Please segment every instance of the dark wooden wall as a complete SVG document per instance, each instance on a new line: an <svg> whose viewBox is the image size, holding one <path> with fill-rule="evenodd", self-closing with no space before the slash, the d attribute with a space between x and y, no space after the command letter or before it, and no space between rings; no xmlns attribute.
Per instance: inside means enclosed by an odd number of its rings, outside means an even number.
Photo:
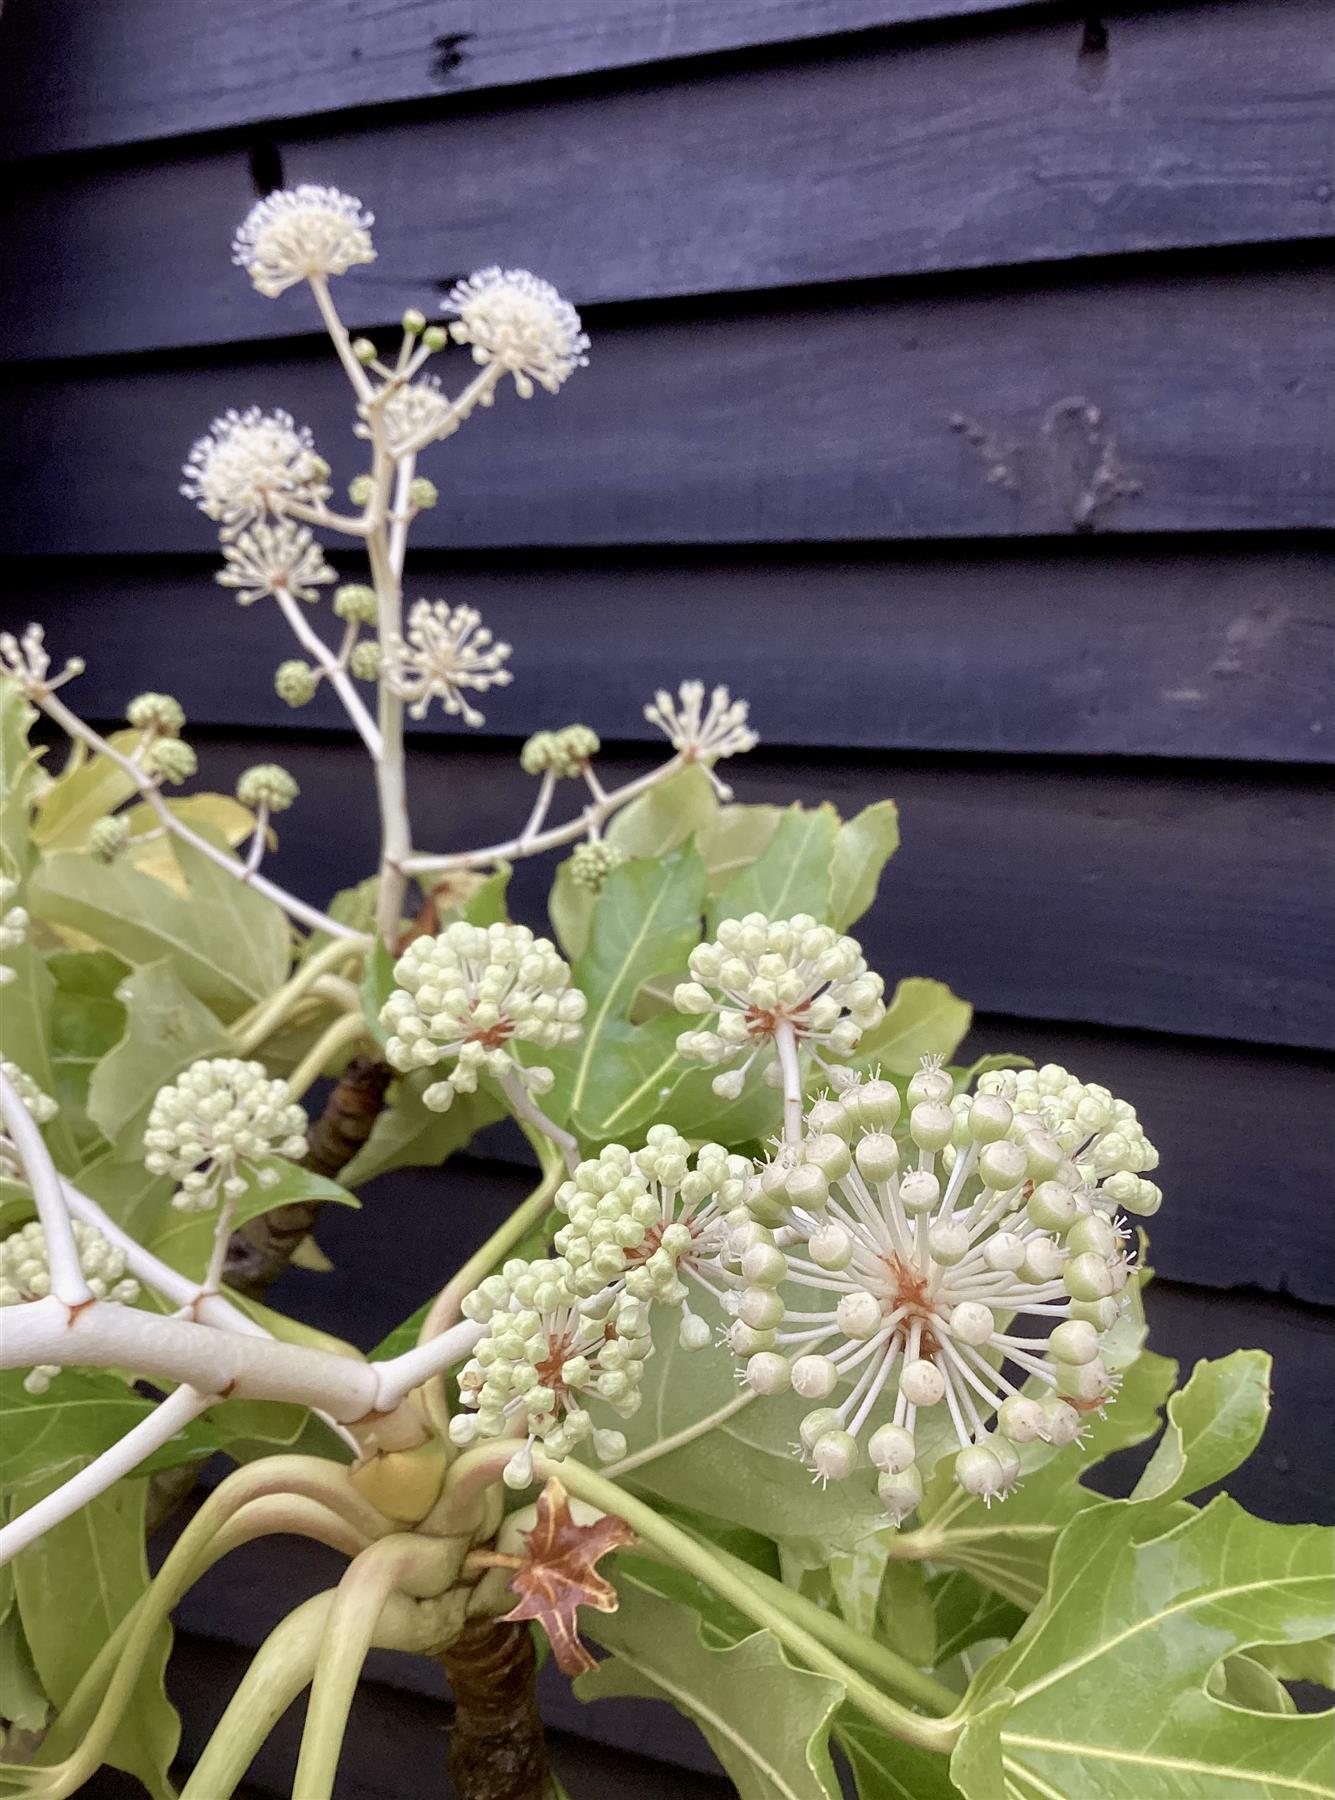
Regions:
<svg viewBox="0 0 1335 1800"><path fill-rule="evenodd" d="M558 400L500 406L435 458L444 504L419 525L413 584L476 601L516 647L515 678L465 745L435 722L413 738L423 840L464 842L506 823L520 803L515 743L532 725L588 716L629 765L647 748L640 704L655 684L699 670L748 696L765 745L736 778L742 798L899 799L905 840L862 935L885 973L940 975L978 1005L976 1044L1060 1058L1132 1096L1163 1151L1167 1204L1154 1232L1165 1346L1186 1358L1245 1338L1277 1348L1279 1386L1309 1392L1335 1302L1331 815L1335 310L1329 284L1332 44L1324 0L1090 7L991 0L317 0L9 0L0 27L0 139L4 168L0 607L88 657L82 706L111 719L145 678L182 696L211 776L278 753L307 794L284 834L280 866L318 898L366 869L375 836L367 777L331 710L289 714L269 691L283 629L259 606L240 616L211 584L210 527L174 493L183 450L225 405L282 405L309 422L343 478L357 467L342 388L299 293L267 303L226 262L233 224L275 182L332 181L374 206L380 261L339 288L356 326L381 327L486 260L536 267L586 311L593 360ZM1245 1496L1277 1516L1319 1510L1329 1490L1319 1444L1284 1411ZM365 1340L417 1299L418 1257L396 1286L296 1276L293 1298ZM421 1185L398 1183L356 1226L392 1245L434 1204ZM441 1210L432 1241L471 1239L475 1220ZM536 920L542 884L525 870L515 888Z"/></svg>

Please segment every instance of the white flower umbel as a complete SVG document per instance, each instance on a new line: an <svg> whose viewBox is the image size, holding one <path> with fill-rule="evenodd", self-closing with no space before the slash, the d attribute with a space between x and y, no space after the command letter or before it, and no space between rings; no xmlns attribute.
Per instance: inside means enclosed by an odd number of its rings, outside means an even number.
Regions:
<svg viewBox="0 0 1335 1800"><path fill-rule="evenodd" d="M511 645L493 641L491 632L481 624L481 615L471 606L418 600L409 611L405 639L391 635L385 645L384 679L393 693L410 704L408 710L414 719L424 718L433 698L439 698L446 715L461 716L466 725L478 727L485 717L464 698L465 688L480 692L511 683L512 675L502 666L511 654Z"/></svg>
<svg viewBox="0 0 1335 1800"><path fill-rule="evenodd" d="M979 1078L979 1091L1003 1097L1015 1108L1016 1121L1011 1134L1018 1137L1040 1121L1073 1157L1083 1178L1090 1185L1095 1203L1104 1212L1125 1211L1145 1218L1154 1215L1162 1201L1161 1189L1144 1176L1158 1166L1159 1154L1142 1129L1134 1107L1100 1084L1085 1083L1058 1064L1047 1064L1038 1069L992 1071Z"/></svg>
<svg viewBox="0 0 1335 1800"><path fill-rule="evenodd" d="M297 426L291 416L282 410L267 414L254 406L241 414L233 409L215 419L208 432L195 443L184 466L180 492L209 517L224 525L226 538L280 510L285 499L316 506L328 495L328 467L316 452L309 428Z"/></svg>
<svg viewBox="0 0 1335 1800"><path fill-rule="evenodd" d="M294 189L276 191L254 205L234 236L232 262L246 270L255 288L266 297L275 297L302 280L342 274L354 265L372 262L376 255L370 235L373 215L363 210L360 201L333 188L303 184Z"/></svg>
<svg viewBox="0 0 1335 1800"><path fill-rule="evenodd" d="M504 270L493 265L456 284L442 304L442 310L454 316L448 330L456 343L470 346L476 364L495 365L512 376L520 398L531 398L535 384L554 394L576 369L587 365L589 340L583 331L578 312L548 283L523 270Z"/></svg>
<svg viewBox="0 0 1335 1800"><path fill-rule="evenodd" d="M684 762L697 762L704 767L721 798L731 799L731 790L713 773L713 765L719 760L752 750L760 740L747 723L749 708L747 701L732 700L727 686L718 685L712 690L706 710L704 684L696 679L681 683L676 701L666 690L658 690L652 702L644 707L645 720L661 729Z"/></svg>
<svg viewBox="0 0 1335 1800"><path fill-rule="evenodd" d="M172 1203L183 1211L208 1211L220 1198L231 1203L249 1186L243 1171L274 1155L297 1159L305 1155L307 1119L303 1109L292 1101L287 1081L269 1078L261 1063L229 1058L197 1060L173 1082L157 1091L144 1135L146 1169L155 1175L168 1175L180 1184ZM255 1171L260 1187L272 1187L278 1180L277 1172L267 1165Z"/></svg>
<svg viewBox="0 0 1335 1800"><path fill-rule="evenodd" d="M0 634L0 673L14 680L27 698L40 701L70 680L83 673L86 665L81 657L68 658L57 676L51 676L51 658L45 647L44 628L32 622L18 638L8 631Z"/></svg>
<svg viewBox="0 0 1335 1800"><path fill-rule="evenodd" d="M214 577L219 584L236 590L239 603L245 606L280 591L309 604L318 600L318 588L337 579L308 528L282 518L274 523L261 520L222 545L225 566Z"/></svg>
<svg viewBox="0 0 1335 1800"><path fill-rule="evenodd" d="M458 920L437 936L420 936L409 945L394 967L395 988L381 1009L380 1020L387 1032L386 1057L402 1073L453 1062L450 1078L433 1083L422 1096L432 1110L446 1111L457 1092L472 1093L481 1074L490 1074L502 1084L517 1082L534 1095L549 1092L554 1079L549 1068L521 1064L514 1052L521 1042L547 1049L577 1040L586 1008L585 995L570 985L570 970L548 939L535 937L527 927L505 923L482 927Z"/></svg>
<svg viewBox="0 0 1335 1800"><path fill-rule="evenodd" d="M19 891L17 881L0 874L0 956L19 948L26 940L29 917L25 907L14 903ZM17 972L0 961L0 985L13 981Z"/></svg>
<svg viewBox="0 0 1335 1800"><path fill-rule="evenodd" d="M677 985L673 998L678 1011L699 1015L718 1014L715 1028L681 1033L676 1044L681 1056L717 1066L742 1060L740 1066L714 1077L713 1090L724 1099L739 1098L748 1071L759 1058L769 1062L777 1053L786 1091L800 1104L800 1077L781 1065L805 1051L826 1068L826 1057L847 1058L857 1047L863 1032L879 1023L885 1012L881 977L869 971L857 942L804 914L779 921L755 913L719 923L717 940L697 946L689 956L690 981Z"/></svg>
<svg viewBox="0 0 1335 1800"><path fill-rule="evenodd" d="M432 442L452 435L462 423L462 416L441 389L438 377L427 376L414 383L399 386L386 396L379 409L385 445L391 456L398 457L411 454ZM372 436L371 427L363 422L354 428L356 435L367 438Z"/></svg>
<svg viewBox="0 0 1335 1800"><path fill-rule="evenodd" d="M52 1291L45 1233L39 1221L31 1221L0 1241L0 1307L20 1305L43 1299ZM71 1225L81 1271L94 1297L131 1306L140 1296L140 1284L126 1273L126 1254L93 1227L76 1220ZM37 1364L28 1371L23 1384L28 1393L43 1395L60 1371L59 1364Z"/></svg>
<svg viewBox="0 0 1335 1800"><path fill-rule="evenodd" d="M457 1446L505 1435L523 1438L504 1470L506 1484L524 1488L532 1479L532 1446L540 1440L547 1455L558 1459L588 1441L601 1461L612 1461L625 1453L625 1438L618 1430L598 1427L583 1402L596 1398L622 1417L630 1417L641 1403L639 1386L645 1361L652 1351L648 1306L623 1292L581 1295L563 1257L529 1263L519 1259L507 1262L500 1273L488 1277L462 1302L466 1317L486 1325L486 1333L459 1377L460 1400L467 1410L450 1421L450 1437Z"/></svg>
<svg viewBox="0 0 1335 1800"><path fill-rule="evenodd" d="M0 1058L0 1071L10 1082L27 1112L37 1125L44 1125L56 1117L59 1109L56 1100L47 1094L31 1076L17 1064L7 1059ZM23 1181L22 1162L8 1134L0 1125L0 1180Z"/></svg>
<svg viewBox="0 0 1335 1800"><path fill-rule="evenodd" d="M749 1283L739 1296L733 1347L747 1358L746 1379L761 1394L793 1390L819 1405L802 1425L802 1454L820 1480L843 1479L856 1467L864 1443L888 1516L898 1524L914 1510L923 1491L916 1432L923 1411L942 1407L957 1442L955 1477L966 1491L987 1501L1007 1494L1020 1472L1018 1445L1038 1437L1059 1445L1078 1437L1083 1412L1103 1407L1116 1383L1101 1353L1102 1337L1120 1315L1129 1271L1119 1231L1097 1206L1078 1167L1057 1137L1035 1120L1014 1132L1017 1116L1006 1098L984 1092L953 1109L951 1077L929 1061L907 1086L908 1116L895 1136L902 1103L893 1084L873 1080L811 1107L802 1143L785 1147L764 1172L750 1207L760 1229L742 1264ZM1016 1318L1032 1322L1033 1333L1011 1329Z"/></svg>
<svg viewBox="0 0 1335 1800"><path fill-rule="evenodd" d="M646 1303L655 1301L682 1308L681 1342L684 1348L701 1349L711 1340L709 1325L689 1309L689 1282L722 1304L741 1281L732 1247L735 1231L749 1222L744 1203L753 1174L749 1161L709 1142L695 1152L673 1127L661 1124L650 1129L644 1147L635 1153L616 1143L605 1147L598 1158L581 1162L555 1196L555 1205L570 1221L558 1230L553 1242L572 1270L571 1280L582 1293L613 1284Z"/></svg>

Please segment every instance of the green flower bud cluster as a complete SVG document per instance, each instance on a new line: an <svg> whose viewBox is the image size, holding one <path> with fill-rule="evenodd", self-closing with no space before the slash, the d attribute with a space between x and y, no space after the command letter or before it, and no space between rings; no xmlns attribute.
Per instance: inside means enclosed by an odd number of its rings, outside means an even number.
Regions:
<svg viewBox="0 0 1335 1800"><path fill-rule="evenodd" d="M144 756L145 765L148 771L177 786L197 773L198 762L195 751L181 739L165 738L151 745Z"/></svg>
<svg viewBox="0 0 1335 1800"><path fill-rule="evenodd" d="M127 815L109 815L96 820L90 828L87 841L89 851L97 861L106 864L114 862L124 851L128 844L131 834L130 820Z"/></svg>
<svg viewBox="0 0 1335 1800"><path fill-rule="evenodd" d="M353 478L348 485L348 492L351 503L358 508L364 508L370 504L375 492L375 484L371 475L366 472Z"/></svg>
<svg viewBox="0 0 1335 1800"><path fill-rule="evenodd" d="M625 1438L618 1430L597 1427L584 1403L599 1400L623 1418L631 1416L641 1403L640 1383L646 1358L652 1353L648 1306L623 1292L581 1293L569 1263L560 1256L530 1263L514 1258L486 1280L464 1301L465 1314L488 1328L459 1377L460 1398L466 1410L450 1420L450 1437L457 1446L504 1435L522 1435L525 1440L503 1470L506 1484L524 1488L532 1478L532 1444L540 1440L547 1454L558 1459L588 1440L600 1460L611 1461L625 1453Z"/></svg>
<svg viewBox="0 0 1335 1800"><path fill-rule="evenodd" d="M429 510L437 505L439 496L436 484L427 478L418 476L413 479L409 487L409 503L415 511Z"/></svg>
<svg viewBox="0 0 1335 1800"><path fill-rule="evenodd" d="M45 1233L40 1223L34 1220L0 1240L0 1306L16 1305L43 1298L51 1291ZM96 1298L128 1305L138 1300L140 1284L126 1273L126 1255L95 1228L76 1220L71 1225L82 1273Z"/></svg>
<svg viewBox="0 0 1335 1800"><path fill-rule="evenodd" d="M380 1021L389 1035L385 1052L391 1065L404 1073L453 1061L450 1078L431 1084L421 1097L431 1110L447 1111L456 1092L472 1093L483 1073L499 1078L516 1077L535 1095L549 1091L555 1080L549 1068L521 1064L512 1047L521 1042L549 1049L578 1039L587 1002L582 992L570 986L570 969L549 940L537 937L526 927L503 922L484 927L457 920L438 935L415 938L394 966L395 987L381 1010Z"/></svg>
<svg viewBox="0 0 1335 1800"><path fill-rule="evenodd" d="M617 846L602 838L578 844L571 855L570 864L571 879L577 886L596 894L601 893L611 872L627 860L626 853Z"/></svg>
<svg viewBox="0 0 1335 1800"><path fill-rule="evenodd" d="M0 954L19 948L26 942L29 915L23 906L14 903L19 891L17 881L0 874ZM0 964L0 986L16 979L16 971Z"/></svg>
<svg viewBox="0 0 1335 1800"><path fill-rule="evenodd" d="M153 732L163 737L178 738L183 730L186 722L184 710L173 696L145 691L129 703L126 716L129 725L136 730Z"/></svg>
<svg viewBox="0 0 1335 1800"><path fill-rule="evenodd" d="M750 1067L762 1053L771 1050L779 1027L790 1027L798 1045L828 1069L825 1057L845 1058L855 1051L863 1033L878 1024L885 1014L882 978L869 971L858 943L803 913L780 921L755 913L720 922L718 940L698 946L689 957L691 980L677 985L673 998L679 1012L718 1015L715 1029L683 1032L676 1041L680 1056L716 1066L746 1056L741 1065L715 1078L711 1086L721 1098L738 1099Z"/></svg>
<svg viewBox="0 0 1335 1800"><path fill-rule="evenodd" d="M345 622L364 624L376 623L378 615L378 604L374 589L364 584L349 583L338 586L333 599L333 607L336 615Z"/></svg>
<svg viewBox="0 0 1335 1800"><path fill-rule="evenodd" d="M1020 1473L1019 1446L1036 1438L1062 1445L1080 1435L1082 1414L1107 1402L1118 1378L1104 1355L1105 1336L1123 1310L1130 1273L1121 1235L1103 1211L1068 1146L1035 1115L1020 1116L1005 1096L985 1090L961 1098L937 1059L926 1059L903 1096L890 1081L857 1082L808 1109L804 1138L768 1163L748 1201L753 1226L737 1238L743 1282L733 1297L729 1342L745 1363L744 1381L760 1395L794 1391L818 1406L802 1423L800 1453L818 1480L846 1479L865 1455L878 1473L878 1491L891 1522L902 1523L922 1498L919 1416L941 1408L958 1445L954 1476L963 1490L988 1502L1009 1493ZM1047 1335L1015 1335L1015 1318L1031 1318Z"/></svg>
<svg viewBox="0 0 1335 1800"><path fill-rule="evenodd" d="M275 691L284 702L295 709L306 704L315 696L319 680L317 672L311 665L300 659L289 659L280 664L275 674Z"/></svg>
<svg viewBox="0 0 1335 1800"><path fill-rule="evenodd" d="M208 1211L219 1199L235 1200L249 1185L242 1171L273 1155L299 1159L307 1153L305 1110L292 1101L287 1081L269 1078L261 1063L230 1058L199 1059L155 1095L144 1136L145 1165L154 1175L168 1175L180 1184L172 1204L184 1211ZM254 1171L259 1187L270 1188L278 1184L278 1171L267 1165Z"/></svg>
<svg viewBox="0 0 1335 1800"><path fill-rule="evenodd" d="M580 777L591 758L602 748L597 733L587 726L575 724L555 731L540 731L529 738L522 748L520 756L521 768L531 776L550 772L563 779Z"/></svg>
<svg viewBox="0 0 1335 1800"><path fill-rule="evenodd" d="M596 1159L583 1161L556 1194L555 1205L569 1220L555 1235L555 1248L573 1269L572 1280L587 1293L610 1284L640 1300L683 1308L682 1347L701 1348L710 1338L688 1304L689 1282L721 1302L739 1282L732 1252L734 1231L749 1223L744 1201L754 1176L750 1162L715 1143L704 1143L693 1155L689 1143L669 1124L652 1126L642 1149L632 1153L620 1144L607 1145Z"/></svg>
<svg viewBox="0 0 1335 1800"><path fill-rule="evenodd" d="M297 782L289 772L278 764L259 764L245 770L237 780L236 795L240 803L253 811L263 806L271 813L280 813L290 808L298 797L300 791Z"/></svg>
<svg viewBox="0 0 1335 1800"><path fill-rule="evenodd" d="M980 1091L1005 1097L1016 1110L1016 1134L1040 1121L1073 1157L1085 1181L1098 1190L1098 1199L1109 1213L1119 1208L1142 1217L1152 1217L1163 1200L1161 1189L1144 1175L1158 1166L1159 1153L1148 1139L1131 1104L1117 1098L1104 1085L1084 1082L1058 1064L1046 1064L1039 1068L992 1071L979 1078Z"/></svg>
<svg viewBox="0 0 1335 1800"><path fill-rule="evenodd" d="M381 672L383 657L381 645L374 640L367 640L353 645L349 657L349 668L355 678L368 682L377 680Z"/></svg>

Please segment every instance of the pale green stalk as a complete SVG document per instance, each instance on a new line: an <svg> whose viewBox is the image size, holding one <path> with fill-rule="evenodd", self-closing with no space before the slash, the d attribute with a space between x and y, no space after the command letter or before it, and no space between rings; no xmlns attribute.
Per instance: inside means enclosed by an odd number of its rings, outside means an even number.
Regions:
<svg viewBox="0 0 1335 1800"><path fill-rule="evenodd" d="M369 1029L363 1016L359 1012L343 1014L331 1023L287 1079L292 1100L300 1100L321 1075L327 1065L342 1051L368 1035Z"/></svg>
<svg viewBox="0 0 1335 1800"><path fill-rule="evenodd" d="M274 1032L324 976L358 954L358 946L342 938L336 938L311 955L273 996L253 1009L232 1027L237 1055L249 1056Z"/></svg>

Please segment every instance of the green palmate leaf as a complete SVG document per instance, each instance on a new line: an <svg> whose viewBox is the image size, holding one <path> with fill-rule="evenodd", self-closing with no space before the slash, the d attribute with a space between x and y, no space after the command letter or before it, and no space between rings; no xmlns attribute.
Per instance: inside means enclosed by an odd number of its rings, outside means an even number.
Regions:
<svg viewBox="0 0 1335 1800"><path fill-rule="evenodd" d="M846 930L869 910L875 898L883 867L899 846L900 839L897 807L891 799L871 804L837 831L829 875L828 921L839 930Z"/></svg>
<svg viewBox="0 0 1335 1800"><path fill-rule="evenodd" d="M29 745L29 733L38 716L15 682L0 681L0 872L18 880L25 879L37 857L30 833L30 815L33 796L38 783L40 751Z"/></svg>
<svg viewBox="0 0 1335 1800"><path fill-rule="evenodd" d="M17 1611L7 1611L0 1615L0 1719L27 1731L38 1732L46 1722L49 1703L36 1672Z"/></svg>
<svg viewBox="0 0 1335 1800"><path fill-rule="evenodd" d="M185 988L227 1020L273 992L287 974L290 936L282 910L179 839L173 845L174 864L189 887L185 895L122 861L107 867L80 853L64 851L49 855L31 884L33 912L57 926L80 933L136 966L167 960Z"/></svg>
<svg viewBox="0 0 1335 1800"><path fill-rule="evenodd" d="M106 952L52 954L46 963L55 983L50 1021L50 1050L58 1100L67 1124L86 1154L97 1144L101 1134L87 1112L89 1088L94 1069L119 1041L125 1028L126 1011L116 992L129 970L119 959Z"/></svg>
<svg viewBox="0 0 1335 1800"><path fill-rule="evenodd" d="M681 965L698 940L704 899L704 871L698 853L688 848L677 850L663 862L632 861L610 874L594 915L587 949L574 966L574 981L589 1000L582 1037L576 1044L535 1058L551 1065L557 1077L556 1088L543 1107L557 1120L566 1120L587 1145L629 1132L654 1111L681 1023L666 1014L635 1027L628 1017L637 992L647 980Z"/></svg>
<svg viewBox="0 0 1335 1800"><path fill-rule="evenodd" d="M356 1207L361 1203L341 1185L284 1159L274 1157L242 1172L247 1182L246 1192L237 1199L232 1221L233 1229L260 1215L289 1204L330 1203ZM217 1211L189 1212L170 1207L148 1245L158 1257L192 1279L201 1280L206 1270L217 1227ZM277 1182L270 1188L261 1187L257 1178L260 1169L277 1175Z"/></svg>
<svg viewBox="0 0 1335 1800"><path fill-rule="evenodd" d="M1209 1679L1221 1658L1259 1644L1301 1644L1327 1632L1335 1597L1331 1533L1316 1527L1283 1527L1256 1520L1224 1495L1178 1522L1165 1505L1105 1502L1068 1524L1055 1551L1048 1595L1014 1645L988 1663L965 1698L970 1721L952 1759L952 1775L969 1800L1088 1800L1141 1800L1160 1795L1178 1800L1280 1800L1297 1795L1330 1796L1331 1715L1305 1717L1246 1709L1210 1694Z"/></svg>
<svg viewBox="0 0 1335 1800"><path fill-rule="evenodd" d="M881 1023L862 1037L854 1063L859 1069L903 1076L916 1072L924 1055L939 1055L948 1061L969 1029L972 1018L972 1006L959 998L943 983L925 978L908 977L898 982Z"/></svg>
<svg viewBox="0 0 1335 1800"><path fill-rule="evenodd" d="M729 805L719 808L713 820L697 833L696 846L705 862L707 890L711 896L717 895L744 870L756 862L774 839L784 815L783 809L775 805Z"/></svg>
<svg viewBox="0 0 1335 1800"><path fill-rule="evenodd" d="M142 1146L142 1132L156 1092L197 1058L226 1054L230 1042L214 1014L185 986L171 960L161 960L135 969L115 990L124 1012L124 1031L118 1043L93 1071L88 1090L88 1112L94 1124L121 1155L138 1154Z"/></svg>
<svg viewBox="0 0 1335 1800"><path fill-rule="evenodd" d="M57 987L45 962L29 940L4 954L6 965L14 971L15 979L0 989L0 1055L22 1068L46 1094L57 1098L58 1081L51 1055L51 1023ZM44 1128L44 1137L61 1171L68 1173L79 1161L78 1145L71 1121L58 1113Z"/></svg>
<svg viewBox="0 0 1335 1800"><path fill-rule="evenodd" d="M776 920L804 912L823 922L829 910L831 897L831 872L840 820L836 810L827 804L811 811L795 804L784 811L778 830L758 859L728 882L709 905L709 929L715 932L719 920L758 911Z"/></svg>
<svg viewBox="0 0 1335 1800"><path fill-rule="evenodd" d="M379 887L379 875L366 878L354 886L337 891L324 908L329 917L369 936L374 936ZM327 946L332 941L328 933L317 930L304 940L298 953L297 963L305 962L311 955Z"/></svg>
<svg viewBox="0 0 1335 1800"><path fill-rule="evenodd" d="M22 1370L0 1372L0 1492L70 1473L109 1447L156 1410L157 1402L141 1395L113 1374L94 1371L65 1370L43 1395L32 1395L24 1390ZM217 1447L213 1435L196 1422L179 1433L150 1460L138 1466L137 1475L206 1457Z"/></svg>
<svg viewBox="0 0 1335 1800"><path fill-rule="evenodd" d="M421 1100L422 1091L438 1077L431 1069L401 1079L395 1084L392 1104L378 1115L368 1140L342 1172L344 1185L357 1189L375 1177L401 1167L438 1166L464 1147L479 1130L505 1116L501 1102L486 1091L457 1096L449 1110L443 1114L426 1109ZM441 1178L441 1203L449 1204L448 1178Z"/></svg>
<svg viewBox="0 0 1335 1800"><path fill-rule="evenodd" d="M63 1705L120 1620L143 1594L149 1581L144 1548L145 1482L120 1482L48 1532L15 1559L16 1590L25 1635L42 1685L56 1705ZM166 1777L180 1734L175 1712L166 1698L163 1677L172 1635L166 1624L156 1636L128 1709L114 1737L107 1758L114 1766L137 1776L153 1796L168 1800L171 1790ZM27 1489L24 1504L37 1500L55 1482Z"/></svg>
<svg viewBox="0 0 1335 1800"><path fill-rule="evenodd" d="M420 1329L434 1301L429 1299L397 1326L369 1352L369 1360L384 1360L402 1354L416 1345Z"/></svg>
<svg viewBox="0 0 1335 1800"><path fill-rule="evenodd" d="M1212 1671L1207 1683L1207 1690L1213 1697L1250 1711L1291 1714L1298 1711L1294 1700L1279 1678L1261 1662L1248 1655L1235 1655L1227 1658Z"/></svg>
<svg viewBox="0 0 1335 1800"><path fill-rule="evenodd" d="M846 1710L836 1723L835 1735L852 1771L859 1800L954 1800L960 1791L951 1780L947 1757L902 1743Z"/></svg>
<svg viewBox="0 0 1335 1800"><path fill-rule="evenodd" d="M110 1150L102 1151L76 1169L73 1176L74 1184L99 1203L114 1220L141 1241L148 1242L168 1207L176 1184L168 1177L153 1176L144 1168L141 1150L131 1147L126 1156L120 1157Z"/></svg>
<svg viewBox="0 0 1335 1800"><path fill-rule="evenodd" d="M955 1485L948 1461L938 1468L929 1481L917 1529L900 1535L891 1554L962 1569L1028 1611L1043 1594L1052 1550L1063 1526L1080 1511L1101 1504L1100 1496L1082 1484L1081 1475L1106 1456L1152 1437L1159 1424L1159 1410L1174 1386L1175 1363L1148 1352L1137 1356L1125 1373L1121 1390L1104 1417L1091 1416L1085 1440L1057 1449L1037 1441L1022 1448L1020 1487L1001 1504L990 1508Z"/></svg>
<svg viewBox="0 0 1335 1800"><path fill-rule="evenodd" d="M605 837L630 859L660 860L692 838L711 830L720 813L718 802L707 774L693 763L655 786L613 816Z"/></svg>
<svg viewBox="0 0 1335 1800"><path fill-rule="evenodd" d="M667 1700L696 1723L732 1779L742 1800L838 1800L838 1788L828 1750L829 1727L845 1691L839 1682L792 1667L769 1632L755 1632L734 1645L715 1648L706 1643L698 1617L641 1585L618 1564L617 1579L620 1607L614 1614L581 1614L586 1633L613 1655L577 1681L576 1692L585 1701L630 1695Z"/></svg>
<svg viewBox="0 0 1335 1800"><path fill-rule="evenodd" d="M983 1585L962 1569L951 1569L932 1577L927 1584L935 1616L937 1666L945 1664L987 1640L1011 1640L1024 1622L1025 1612L1013 1602Z"/></svg>
<svg viewBox="0 0 1335 1800"><path fill-rule="evenodd" d="M42 798L33 826L33 838L44 851L85 849L89 832L95 821L114 811L137 790L134 779L104 755L72 757L65 771L53 782ZM128 756L139 744L142 734L131 729L112 734L107 740L113 748Z"/></svg>
<svg viewBox="0 0 1335 1800"><path fill-rule="evenodd" d="M1261 1663L1281 1681L1301 1681L1335 1691L1335 1635L1329 1635L1301 1644L1258 1647L1253 1654L1253 1659Z"/></svg>
<svg viewBox="0 0 1335 1800"><path fill-rule="evenodd" d="M1253 1452L1264 1431L1269 1412L1271 1359L1262 1351L1239 1351L1221 1360L1198 1362L1187 1385L1168 1401L1165 1433L1131 1495L1135 1501L1183 1499L1231 1473Z"/></svg>
<svg viewBox="0 0 1335 1800"><path fill-rule="evenodd" d="M568 858L558 866L548 900L548 912L555 940L567 960L573 964L582 957L587 947L589 933L599 897L593 890L574 879L574 862Z"/></svg>

